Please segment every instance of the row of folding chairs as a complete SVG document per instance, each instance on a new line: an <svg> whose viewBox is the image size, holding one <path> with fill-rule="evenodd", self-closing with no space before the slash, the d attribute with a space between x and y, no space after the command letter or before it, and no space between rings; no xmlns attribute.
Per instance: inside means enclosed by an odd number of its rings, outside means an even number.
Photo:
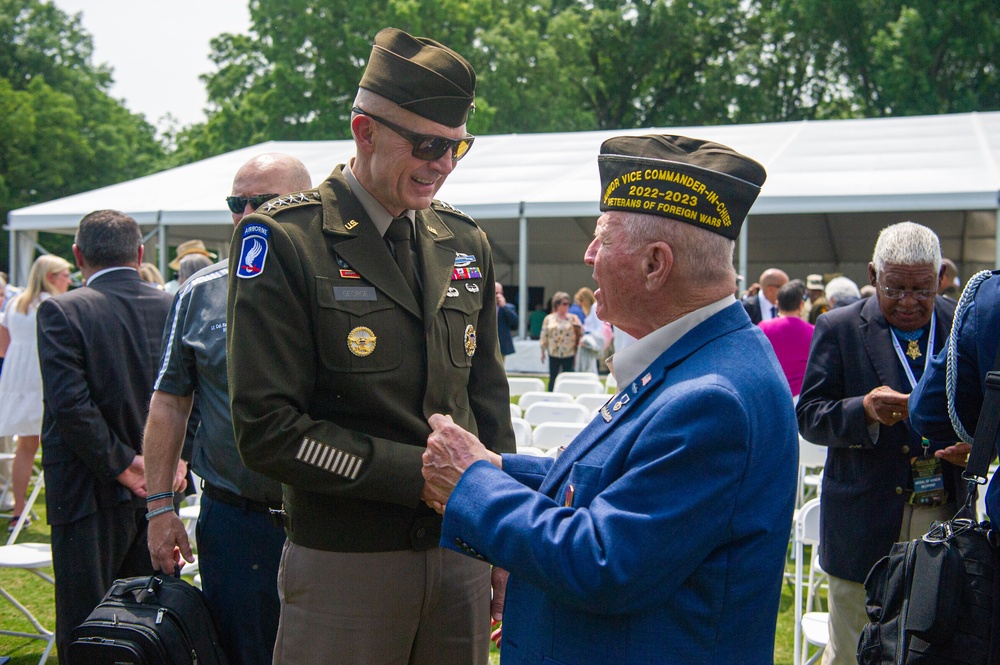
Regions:
<svg viewBox="0 0 1000 665"><path fill-rule="evenodd" d="M598 393L613 392L616 387L615 379L610 374L603 380L598 374L590 372L565 372L558 374L552 387L553 391L567 393L573 396L585 393ZM545 382L541 379L536 377L520 377L508 376L508 382L511 396L515 397L530 392L541 392L546 390Z"/></svg>

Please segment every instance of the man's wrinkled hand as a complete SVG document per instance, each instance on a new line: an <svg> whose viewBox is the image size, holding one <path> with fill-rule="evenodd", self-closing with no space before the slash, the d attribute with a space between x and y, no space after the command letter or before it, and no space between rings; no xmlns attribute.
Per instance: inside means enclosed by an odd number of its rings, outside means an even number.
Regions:
<svg viewBox="0 0 1000 665"><path fill-rule="evenodd" d="M968 458L972 448L970 444L962 442L958 442L941 450L935 451L934 455L938 458L960 467L966 468L968 462Z"/></svg>
<svg viewBox="0 0 1000 665"><path fill-rule="evenodd" d="M878 386L871 391L863 398L863 406L868 424L878 422L888 426L894 425L908 418L908 403L909 395L898 392L887 386Z"/></svg>
<svg viewBox="0 0 1000 665"><path fill-rule="evenodd" d="M486 460L496 464L500 457L487 450L477 437L456 424L450 416L435 414L429 418L428 422L432 429L427 441L427 447L422 457L424 466L422 472L426 482L422 497L424 501L438 512L442 512L452 492L466 469L478 460Z"/></svg>

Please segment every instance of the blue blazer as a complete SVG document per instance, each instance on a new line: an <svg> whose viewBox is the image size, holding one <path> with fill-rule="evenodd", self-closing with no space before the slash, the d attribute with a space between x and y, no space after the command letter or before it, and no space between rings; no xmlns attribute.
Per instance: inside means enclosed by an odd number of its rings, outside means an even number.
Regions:
<svg viewBox="0 0 1000 665"><path fill-rule="evenodd" d="M985 376L992 368L1000 338L1000 275L995 274L980 285L975 298L966 309L961 321L954 321L958 331L956 400L955 406L962 424L968 433L974 435L985 394ZM957 441L947 410L947 400L945 391L946 369L946 354L943 350L932 361L930 366L911 394L909 407L912 425L927 438ZM1000 474L996 474L987 491L987 511L995 525L1000 520Z"/></svg>
<svg viewBox="0 0 1000 665"><path fill-rule="evenodd" d="M766 338L749 320L741 304L734 303L685 334L604 408L558 459L504 454L503 471L481 461L468 468L447 504L441 545L485 559L511 572L507 589L501 662L507 664L656 664L772 663L777 612L796 485L797 433L788 386Z"/></svg>

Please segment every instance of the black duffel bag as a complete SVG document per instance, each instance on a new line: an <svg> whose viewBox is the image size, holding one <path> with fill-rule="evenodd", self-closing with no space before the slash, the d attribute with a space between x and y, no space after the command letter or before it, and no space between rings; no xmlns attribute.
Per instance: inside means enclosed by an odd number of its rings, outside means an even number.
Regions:
<svg viewBox="0 0 1000 665"><path fill-rule="evenodd" d="M989 523L978 524L972 519L957 517L935 527L921 539L896 544L871 570L865 582L867 598L866 608L870 622L863 630L859 643L858 662L862 665L943 665L947 664L990 665L1000 664L998 589L1000 582L995 534L990 534Z"/></svg>

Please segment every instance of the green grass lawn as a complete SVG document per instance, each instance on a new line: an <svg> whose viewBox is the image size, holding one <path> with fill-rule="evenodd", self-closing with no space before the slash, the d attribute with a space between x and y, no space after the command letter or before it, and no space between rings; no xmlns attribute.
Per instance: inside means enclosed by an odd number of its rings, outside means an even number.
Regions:
<svg viewBox="0 0 1000 665"><path fill-rule="evenodd" d="M27 571L0 569L0 585L31 610L44 626L53 630L55 624L53 586ZM776 665L792 665L793 637L792 628L794 623L793 590L789 584L784 584L776 629L775 660ZM11 657L11 665L35 665L44 650L44 642L0 635L0 655ZM49 542L49 529L45 522L44 493L35 504L35 510L40 519L19 536L18 542ZM0 624L4 629L32 631L30 623L6 601L0 598ZM491 663L499 663L499 657L494 648L491 652ZM55 664L57 660L54 649L47 662ZM794 570L790 560L787 569Z"/></svg>

